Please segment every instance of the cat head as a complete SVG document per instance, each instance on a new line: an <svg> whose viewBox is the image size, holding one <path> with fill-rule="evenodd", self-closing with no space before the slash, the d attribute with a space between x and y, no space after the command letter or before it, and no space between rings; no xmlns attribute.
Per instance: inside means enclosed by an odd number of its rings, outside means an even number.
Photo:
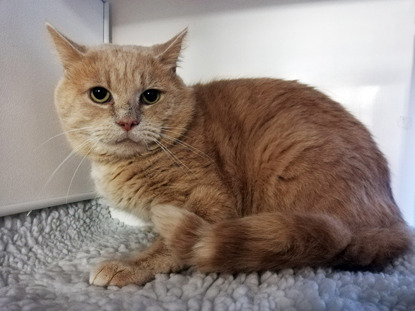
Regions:
<svg viewBox="0 0 415 311"><path fill-rule="evenodd" d="M165 43L147 47L106 44L94 47L88 47L78 44L64 36L51 26L46 26L53 40L64 69L64 75L55 91L55 105L63 127L74 149L80 153L96 159L127 158L144 154L158 149L160 145L169 144L182 134L193 113L192 93L175 72L182 47L182 43L187 31L183 31Z"/></svg>

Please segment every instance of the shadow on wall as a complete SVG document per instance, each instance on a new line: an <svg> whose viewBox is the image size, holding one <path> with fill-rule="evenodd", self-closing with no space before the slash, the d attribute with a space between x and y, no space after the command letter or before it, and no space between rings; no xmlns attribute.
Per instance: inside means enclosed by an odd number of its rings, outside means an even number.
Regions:
<svg viewBox="0 0 415 311"><path fill-rule="evenodd" d="M168 2L164 0L142 0L128 3L128 5L116 5L122 0L107 0L110 4L114 4L111 8L113 16L117 16L116 10L120 8L124 9L122 20L116 20L118 25L152 21L159 19L167 19L180 17L210 14L217 13L225 13L229 11L252 9L258 9L269 6L291 6L300 4L303 5L308 3L312 4L320 2L344 2L345 0L249 0L241 1L205 0L177 0ZM349 2L372 2L378 0L347 0Z"/></svg>

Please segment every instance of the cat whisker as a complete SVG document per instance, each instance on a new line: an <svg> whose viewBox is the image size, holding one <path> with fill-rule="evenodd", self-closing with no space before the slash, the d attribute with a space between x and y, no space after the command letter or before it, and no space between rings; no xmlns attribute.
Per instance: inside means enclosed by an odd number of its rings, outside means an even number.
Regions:
<svg viewBox="0 0 415 311"><path fill-rule="evenodd" d="M77 172L82 164L94 147L98 144L99 140L97 139L95 139L95 143L92 146L88 151L84 157L83 155L83 157L75 170L75 171L70 181L66 195L66 203L68 203L68 199L70 190L74 179L77 173Z"/></svg>
<svg viewBox="0 0 415 311"><path fill-rule="evenodd" d="M182 133L189 132L195 133L195 131L189 129L184 127L170 127L169 127L162 126L158 128L161 128L163 130L178 130L184 132Z"/></svg>
<svg viewBox="0 0 415 311"><path fill-rule="evenodd" d="M160 133L161 136L171 141L176 142L184 147L189 150L198 155L207 159L212 162L214 162L214 161L210 156L198 149L192 146L177 138L174 138L166 134L162 133ZM171 132L173 133L175 132L169 131L167 132Z"/></svg>
<svg viewBox="0 0 415 311"><path fill-rule="evenodd" d="M173 142L174 143L176 142L181 145L185 147L189 150L200 156L201 156L213 162L214 160L209 156L205 153L198 149L188 144L182 140L178 138L174 138L167 134L159 132L159 128L149 125L146 129L148 132L157 136L161 136ZM169 130L167 130L167 128L176 129L176 130L181 129L188 131L186 128L174 127L161 127L162 131L164 132L168 132L174 134L181 134L181 133Z"/></svg>
<svg viewBox="0 0 415 311"><path fill-rule="evenodd" d="M68 133L79 131L86 130L84 129L94 128L91 126L87 126L89 127L84 127L70 130L66 131L63 132L53 136L43 142L33 150L36 151L43 146L52 140L59 137L64 135Z"/></svg>
<svg viewBox="0 0 415 311"><path fill-rule="evenodd" d="M144 139L143 141L146 147L147 152L151 151L150 150L146 140Z"/></svg>
<svg viewBox="0 0 415 311"><path fill-rule="evenodd" d="M96 200L100 198L101 198L101 197L98 192L95 191L95 195L93 199L91 200Z"/></svg>
<svg viewBox="0 0 415 311"><path fill-rule="evenodd" d="M154 138L158 141L159 141L158 137L162 137L172 142L173 143L177 143L182 146L191 151L197 155L202 157L208 160L212 163L214 163L214 160L209 156L203 152L196 148L192 146L177 138L172 137L167 134L158 132L158 128L148 126L146 129L148 134L152 134L152 135L157 137L158 138L152 137ZM164 130L172 133L176 134L176 132L172 131Z"/></svg>
<svg viewBox="0 0 415 311"><path fill-rule="evenodd" d="M56 174L62 167L74 154L91 141L91 139L88 139L85 141L80 145L76 148L72 150L69 154L57 167L52 173L48 179L42 187L35 199L37 199L49 184L52 180Z"/></svg>
<svg viewBox="0 0 415 311"><path fill-rule="evenodd" d="M164 145L159 141L156 139L152 137L148 137L154 142L172 159L175 164L177 164L187 175L187 173L183 168L183 167L187 169L188 171L192 171L179 159Z"/></svg>

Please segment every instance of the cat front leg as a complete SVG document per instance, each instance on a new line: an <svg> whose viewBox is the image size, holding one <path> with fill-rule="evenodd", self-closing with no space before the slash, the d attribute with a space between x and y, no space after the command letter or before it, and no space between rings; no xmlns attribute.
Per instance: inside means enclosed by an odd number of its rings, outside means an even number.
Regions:
<svg viewBox="0 0 415 311"><path fill-rule="evenodd" d="M153 279L157 273L169 273L179 271L185 267L173 256L164 243L163 238L159 237L149 248L137 255L124 260L111 260L105 261L94 267L90 273L89 283L92 285L101 286L117 286L121 287L131 284L141 285Z"/></svg>

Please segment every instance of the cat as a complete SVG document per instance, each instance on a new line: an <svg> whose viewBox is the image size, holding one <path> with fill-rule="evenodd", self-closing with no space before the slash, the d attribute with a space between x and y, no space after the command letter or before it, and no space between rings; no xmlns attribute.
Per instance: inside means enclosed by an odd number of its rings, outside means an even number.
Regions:
<svg viewBox="0 0 415 311"><path fill-rule="evenodd" d="M393 199L387 163L367 129L339 104L313 88L295 81L265 78L214 81L209 83L186 86L176 71L187 29L165 43L148 47L107 44L91 47L78 44L47 25L64 69L64 75L56 88L55 105L70 144L80 154L88 157L92 163L92 175L98 193L118 208L127 211L153 223L159 235L149 248L128 258L105 261L91 270L89 283L97 286L143 284L153 279L156 274L178 272L190 266L202 272L233 273L272 270L309 266L314 267L381 268L411 248L411 232Z"/></svg>

